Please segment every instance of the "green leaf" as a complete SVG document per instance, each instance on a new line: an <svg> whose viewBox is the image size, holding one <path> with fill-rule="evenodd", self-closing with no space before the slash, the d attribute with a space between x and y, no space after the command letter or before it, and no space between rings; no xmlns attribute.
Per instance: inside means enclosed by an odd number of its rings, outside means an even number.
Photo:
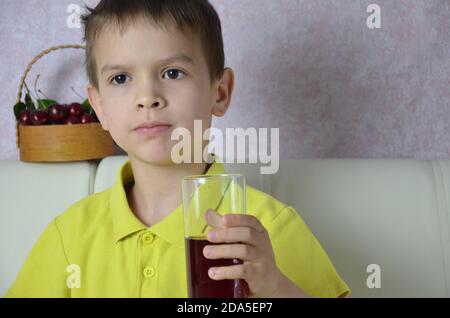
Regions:
<svg viewBox="0 0 450 318"><path fill-rule="evenodd" d="M87 114L92 115L93 111L94 113L92 106L90 104L88 99L85 99L82 104L81 104L83 108Z"/></svg>
<svg viewBox="0 0 450 318"><path fill-rule="evenodd" d="M91 106L88 99L86 99L82 102L82 106L87 107L91 107Z"/></svg>
<svg viewBox="0 0 450 318"><path fill-rule="evenodd" d="M27 93L25 97L25 104L32 103L32 101L31 97L29 93Z"/></svg>
<svg viewBox="0 0 450 318"><path fill-rule="evenodd" d="M27 93L25 97L25 104L27 108L27 109L32 110L36 110L36 108L33 102L29 93Z"/></svg>
<svg viewBox="0 0 450 318"><path fill-rule="evenodd" d="M37 101L37 105L38 103L40 109L45 110L47 110L49 106L53 105L54 104L58 104L58 102L54 100L50 99L38 99Z"/></svg>
<svg viewBox="0 0 450 318"><path fill-rule="evenodd" d="M22 103L24 102L20 102L15 105L14 106L14 113L16 120L19 120L19 115L21 111L26 109L27 108L26 104Z"/></svg>

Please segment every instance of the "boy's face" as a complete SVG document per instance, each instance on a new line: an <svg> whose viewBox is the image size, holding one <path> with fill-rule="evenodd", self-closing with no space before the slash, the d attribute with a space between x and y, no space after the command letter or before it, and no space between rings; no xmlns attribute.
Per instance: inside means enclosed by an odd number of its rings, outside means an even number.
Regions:
<svg viewBox="0 0 450 318"><path fill-rule="evenodd" d="M193 136L195 120L200 119L204 130L210 127L212 114L222 116L227 110L233 85L233 73L228 70L228 92L221 94L221 79L211 84L208 67L199 40L194 36L187 35L173 28L168 31L154 26L146 21L135 24L130 24L121 36L117 28L104 28L96 41L94 51L97 67L98 91L91 85L87 86L89 99L104 129L109 131L116 143L132 157L143 161L155 163L170 163L171 147L180 141L171 141L171 132L178 127L187 128ZM156 121L171 124L169 129L157 135L142 135L134 129L145 121ZM182 59L166 61L183 55Z"/></svg>

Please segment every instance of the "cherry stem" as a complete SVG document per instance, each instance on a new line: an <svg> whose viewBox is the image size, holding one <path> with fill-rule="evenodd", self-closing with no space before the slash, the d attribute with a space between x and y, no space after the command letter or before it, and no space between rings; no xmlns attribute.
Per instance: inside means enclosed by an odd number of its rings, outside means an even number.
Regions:
<svg viewBox="0 0 450 318"><path fill-rule="evenodd" d="M38 94L37 93L36 87L37 85L38 80L40 76L40 74L37 74L37 75L34 85L34 90L35 94L37 97L37 101L41 109L44 109L43 105L42 105Z"/></svg>
<svg viewBox="0 0 450 318"><path fill-rule="evenodd" d="M71 90L79 97L80 97L83 102L84 98L76 92L74 88L71 86Z"/></svg>
<svg viewBox="0 0 450 318"><path fill-rule="evenodd" d="M27 92L28 96L30 96L31 101L33 105L36 105L36 98L34 98L33 97L25 81L24 80L24 85ZM34 99L34 101L32 100ZM27 107L28 109L28 106Z"/></svg>
<svg viewBox="0 0 450 318"><path fill-rule="evenodd" d="M24 85L27 92L27 95L28 93L30 97L32 97L31 93L25 81L24 80Z"/></svg>
<svg viewBox="0 0 450 318"><path fill-rule="evenodd" d="M50 99L39 89L38 88L38 92L42 95L47 99Z"/></svg>

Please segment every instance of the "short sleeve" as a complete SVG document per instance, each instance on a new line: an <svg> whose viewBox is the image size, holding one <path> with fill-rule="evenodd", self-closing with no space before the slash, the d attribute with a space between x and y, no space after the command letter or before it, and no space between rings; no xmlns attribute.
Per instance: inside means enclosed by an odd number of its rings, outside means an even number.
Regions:
<svg viewBox="0 0 450 318"><path fill-rule="evenodd" d="M68 264L64 251L62 240L57 225L57 217L46 228L37 241L28 255L20 271L13 284L6 293L5 298L11 298L15 297L22 298L36 297L43 298L57 298L70 297L70 290L66 284L66 280L69 274L66 271Z"/></svg>
<svg viewBox="0 0 450 318"><path fill-rule="evenodd" d="M323 248L293 207L286 206L280 212L273 221L268 224L267 228L272 244L277 264L282 273L309 295L315 297L346 297L351 293L349 288L336 271L332 263Z"/></svg>

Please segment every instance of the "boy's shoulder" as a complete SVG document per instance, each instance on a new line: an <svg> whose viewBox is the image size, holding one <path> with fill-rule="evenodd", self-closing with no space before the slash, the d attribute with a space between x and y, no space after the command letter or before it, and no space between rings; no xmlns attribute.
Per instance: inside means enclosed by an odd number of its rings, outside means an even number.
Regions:
<svg viewBox="0 0 450 318"><path fill-rule="evenodd" d="M267 193L247 185L246 190L246 199L247 213L255 216L264 224L268 224L272 222L282 213L287 211L292 212L296 212L294 208L288 204L285 203Z"/></svg>
<svg viewBox="0 0 450 318"><path fill-rule="evenodd" d="M95 227L101 222L105 221L106 218L111 216L108 212L110 204L110 194L111 188L104 190L104 191L92 194L77 201L68 207L64 212L57 216L55 220L60 231L66 233L71 232L71 230L77 231L80 229L87 230L91 227Z"/></svg>

